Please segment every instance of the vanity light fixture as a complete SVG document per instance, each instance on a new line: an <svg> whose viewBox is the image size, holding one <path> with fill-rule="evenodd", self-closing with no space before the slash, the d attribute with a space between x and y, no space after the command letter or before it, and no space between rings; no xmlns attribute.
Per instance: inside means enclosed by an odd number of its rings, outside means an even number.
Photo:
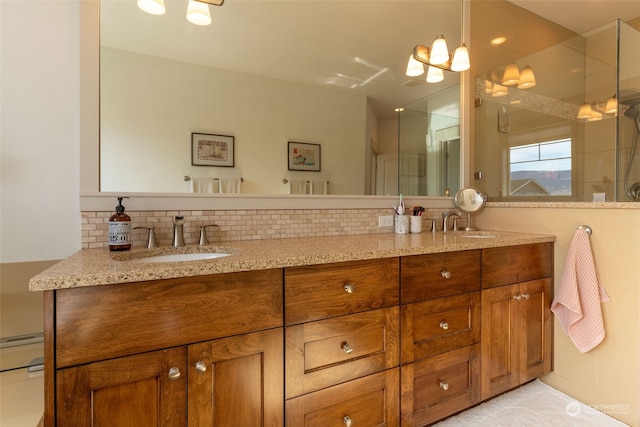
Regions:
<svg viewBox="0 0 640 427"><path fill-rule="evenodd" d="M186 18L190 22L196 25L203 26L209 25L211 23L211 19L209 5L222 6L225 0L188 0ZM163 15L167 11L163 0L137 0L137 4L140 9L152 15Z"/></svg>
<svg viewBox="0 0 640 427"><path fill-rule="evenodd" d="M604 118L614 116L618 114L618 101L615 94L606 101L595 101L590 103L588 102L583 103L578 112L576 118L580 120L584 120L588 122L598 121Z"/></svg>
<svg viewBox="0 0 640 427"><path fill-rule="evenodd" d="M443 71L460 72L470 69L469 51L462 40L461 43L451 56L450 56L444 35L439 35L430 47L419 45L415 46L411 55L407 66L406 75L412 77L416 77L424 74L424 65L428 65L427 74L427 82L432 83L441 82L444 78ZM461 0L462 7L461 20L461 34L464 34L464 0Z"/></svg>

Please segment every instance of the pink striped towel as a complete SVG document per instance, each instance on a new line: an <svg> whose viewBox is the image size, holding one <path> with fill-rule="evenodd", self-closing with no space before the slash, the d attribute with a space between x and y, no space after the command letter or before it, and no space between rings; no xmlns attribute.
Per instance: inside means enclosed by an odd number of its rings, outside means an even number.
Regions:
<svg viewBox="0 0 640 427"><path fill-rule="evenodd" d="M604 321L602 315L601 302L608 302L609 298L597 274L593 258L589 237L585 230L578 228L569 249L558 293L554 298L551 309L556 316L562 328L580 352L585 353L597 346L605 337Z"/></svg>

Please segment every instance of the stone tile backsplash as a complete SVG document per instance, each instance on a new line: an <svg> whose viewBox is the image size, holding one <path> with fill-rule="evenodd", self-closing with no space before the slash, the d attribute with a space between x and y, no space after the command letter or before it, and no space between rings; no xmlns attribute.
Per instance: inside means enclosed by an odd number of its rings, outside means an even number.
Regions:
<svg viewBox="0 0 640 427"><path fill-rule="evenodd" d="M390 214L390 209L257 209L253 210L173 211L126 211L132 219L132 227L154 227L159 246L166 246L171 244L173 230L172 217L179 215L187 217L184 227L185 244L190 245L197 244L199 238L200 226L212 224L219 225L208 229L207 234L210 244L229 241L284 238L296 238L360 234L393 233L393 227L378 227L378 216ZM109 211L83 211L82 216L82 249L108 247L108 221L113 212ZM432 218L437 220L438 229L442 228L441 217L445 209L428 209L423 214L423 232L429 232ZM147 229L133 230L133 246L145 246L147 239Z"/></svg>

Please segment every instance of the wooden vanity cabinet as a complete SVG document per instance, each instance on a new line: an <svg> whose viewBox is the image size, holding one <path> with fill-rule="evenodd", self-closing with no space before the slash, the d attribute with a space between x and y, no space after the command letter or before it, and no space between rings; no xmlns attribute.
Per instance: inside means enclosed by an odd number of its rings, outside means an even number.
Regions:
<svg viewBox="0 0 640 427"><path fill-rule="evenodd" d="M481 309L480 305L481 271L481 250L455 252L405 257L401 259L401 294L402 298L401 315L402 344L401 361L401 426L424 426L476 404L480 396L480 332Z"/></svg>
<svg viewBox="0 0 640 427"><path fill-rule="evenodd" d="M55 371L46 373L54 380L55 399L46 400L45 420L58 426L173 426L184 425L231 426L280 426L284 425L283 384L282 270L266 270L177 279L57 290L53 296L55 311L48 342L55 342L55 355L45 361L45 370L55 362Z"/></svg>
<svg viewBox="0 0 640 427"><path fill-rule="evenodd" d="M552 371L553 333L553 317L550 310L552 299L553 279L553 243L485 249L488 257L483 256L483 285L482 296L482 400L487 399L525 383L525 382ZM514 283L519 280L525 281Z"/></svg>

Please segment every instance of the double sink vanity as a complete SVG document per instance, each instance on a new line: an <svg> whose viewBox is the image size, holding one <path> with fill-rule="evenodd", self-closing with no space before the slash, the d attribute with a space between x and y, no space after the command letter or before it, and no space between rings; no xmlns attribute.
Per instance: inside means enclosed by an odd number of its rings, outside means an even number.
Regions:
<svg viewBox="0 0 640 427"><path fill-rule="evenodd" d="M115 254L103 249L84 249L30 280L30 290L45 292L45 426L311 426L426 426L552 370L552 344L553 236L516 233L459 231L401 235L383 234L229 242L228 246L140 249Z"/></svg>

